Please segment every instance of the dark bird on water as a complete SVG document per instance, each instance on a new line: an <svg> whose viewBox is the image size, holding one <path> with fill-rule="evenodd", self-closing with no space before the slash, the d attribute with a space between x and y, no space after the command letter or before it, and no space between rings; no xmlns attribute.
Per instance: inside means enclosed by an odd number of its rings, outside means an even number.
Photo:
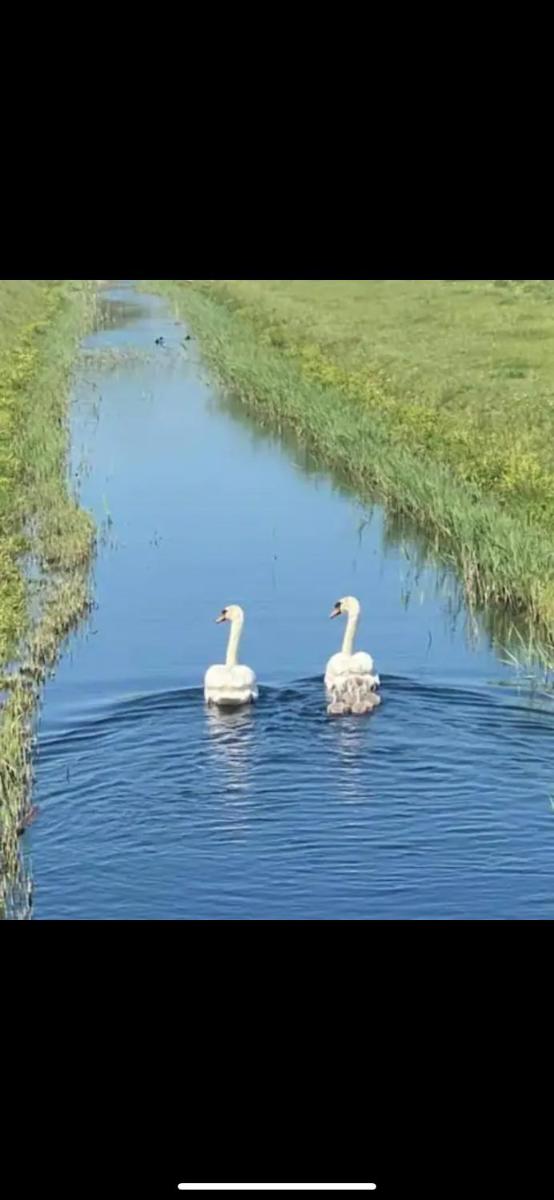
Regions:
<svg viewBox="0 0 554 1200"><path fill-rule="evenodd" d="M35 820L38 814L38 807L35 805L30 808L27 813L23 815L17 828L17 835L21 836L25 831Z"/></svg>
<svg viewBox="0 0 554 1200"><path fill-rule="evenodd" d="M156 339L155 344L160 346L164 345L164 338L161 336Z"/></svg>

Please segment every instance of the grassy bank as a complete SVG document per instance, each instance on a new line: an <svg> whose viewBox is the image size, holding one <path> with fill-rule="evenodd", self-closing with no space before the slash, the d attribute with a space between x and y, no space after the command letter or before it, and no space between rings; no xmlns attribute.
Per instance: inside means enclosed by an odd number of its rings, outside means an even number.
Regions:
<svg viewBox="0 0 554 1200"><path fill-rule="evenodd" d="M500 605L515 616L523 615L548 644L554 633L554 281L147 281L171 297L199 337L207 363L223 385L235 392L263 423L294 429L299 438L364 497L380 498L391 514L408 520L424 532L435 558L456 569L473 606Z"/></svg>
<svg viewBox="0 0 554 1200"><path fill-rule="evenodd" d="M87 568L94 539L91 519L79 509L68 490L67 455L68 445L67 406L70 371L79 337L92 318L95 300L95 281L31 280L2 280L0 284L0 916L18 867L17 835L29 807L32 719L40 684L56 658L60 641L88 606Z"/></svg>

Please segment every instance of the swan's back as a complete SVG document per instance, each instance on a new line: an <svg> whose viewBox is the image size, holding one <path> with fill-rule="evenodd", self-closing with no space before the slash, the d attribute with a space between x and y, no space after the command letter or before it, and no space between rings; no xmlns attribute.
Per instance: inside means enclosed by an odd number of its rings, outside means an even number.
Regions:
<svg viewBox="0 0 554 1200"><path fill-rule="evenodd" d="M249 667L242 665L228 666L224 664L218 664L210 667L205 676L204 693L207 702L224 706L232 706L252 702L258 698L258 689L255 674Z"/></svg>
<svg viewBox="0 0 554 1200"><path fill-rule="evenodd" d="M328 661L325 677L325 684L328 696L328 712L332 715L351 713L364 713L373 711L382 702L375 691L380 685L379 675L374 672L374 661L368 653L360 652L352 655L341 653L336 654Z"/></svg>
<svg viewBox="0 0 554 1200"><path fill-rule="evenodd" d="M326 667L325 682L327 686L342 685L346 686L353 677L365 679L368 687L379 686L379 677L374 671L374 662L372 656L364 652L360 652L352 655L338 653L332 656Z"/></svg>

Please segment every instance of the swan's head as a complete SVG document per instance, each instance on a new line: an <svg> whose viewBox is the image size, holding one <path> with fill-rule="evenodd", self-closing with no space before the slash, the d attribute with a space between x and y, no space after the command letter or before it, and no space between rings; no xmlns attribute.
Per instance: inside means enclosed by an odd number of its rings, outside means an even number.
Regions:
<svg viewBox="0 0 554 1200"><path fill-rule="evenodd" d="M216 619L216 623L221 623L227 621L231 622L236 621L244 621L244 613L241 607L237 605L231 605L224 608Z"/></svg>
<svg viewBox="0 0 554 1200"><path fill-rule="evenodd" d="M355 597L347 596L336 602L330 615L331 619L332 619L346 613L347 616L359 616L361 609L359 602Z"/></svg>

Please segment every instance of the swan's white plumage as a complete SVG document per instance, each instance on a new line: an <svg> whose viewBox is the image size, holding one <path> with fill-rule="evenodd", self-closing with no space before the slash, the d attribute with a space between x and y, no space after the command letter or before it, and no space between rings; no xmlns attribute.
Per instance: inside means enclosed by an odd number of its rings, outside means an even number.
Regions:
<svg viewBox="0 0 554 1200"><path fill-rule="evenodd" d="M255 674L249 667L240 665L230 666L224 664L211 666L207 672L205 678L205 697L208 702L224 706L231 706L250 702L258 699L258 691Z"/></svg>
<svg viewBox="0 0 554 1200"><path fill-rule="evenodd" d="M244 612L239 606L234 605L226 607L217 619L218 623L224 621L229 621L231 625L226 664L215 664L207 670L204 682L204 693L206 702L222 707L235 707L255 701L258 697L258 689L255 675L251 668L237 663L238 648L244 622Z"/></svg>
<svg viewBox="0 0 554 1200"><path fill-rule="evenodd" d="M354 675L364 676L368 685L375 687L380 685L379 675L374 674L374 663L371 655L364 652L360 652L350 655L339 652L331 657L327 665L325 677L325 683L329 686L338 681L343 680L345 676L350 677Z"/></svg>
<svg viewBox="0 0 554 1200"><path fill-rule="evenodd" d="M376 692L380 685L379 675L375 673L373 658L367 652L353 652L354 639L361 611L359 603L354 597L345 597L335 605L332 616L337 616L343 613L347 615L348 619L341 652L332 656L327 665L325 675L325 683L328 699L328 712L332 715L341 715L347 713L363 713L370 712L382 702Z"/></svg>

